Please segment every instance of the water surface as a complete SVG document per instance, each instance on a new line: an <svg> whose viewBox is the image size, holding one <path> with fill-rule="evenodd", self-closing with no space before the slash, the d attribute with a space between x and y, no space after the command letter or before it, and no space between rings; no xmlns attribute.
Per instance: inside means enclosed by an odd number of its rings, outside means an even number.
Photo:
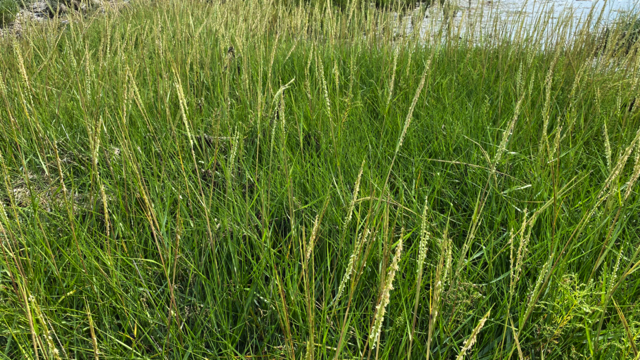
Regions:
<svg viewBox="0 0 640 360"><path fill-rule="evenodd" d="M636 13L640 11L640 6L636 0L464 0L452 0L456 1L452 7L449 29L462 35L471 31L476 38L479 34L491 36L498 28L503 34L507 31L513 32L520 27L525 33L532 34L538 33L536 37L539 41L545 41L558 33L571 34L586 26L592 27L596 25L596 19L601 19L599 26L606 26L620 16L631 13ZM420 33L422 38L428 39L446 24L443 8L435 6L428 9L426 18L420 24ZM405 21L405 31L410 31L414 28L410 22ZM591 12L591 22L587 20ZM541 25L541 20L548 23Z"/></svg>

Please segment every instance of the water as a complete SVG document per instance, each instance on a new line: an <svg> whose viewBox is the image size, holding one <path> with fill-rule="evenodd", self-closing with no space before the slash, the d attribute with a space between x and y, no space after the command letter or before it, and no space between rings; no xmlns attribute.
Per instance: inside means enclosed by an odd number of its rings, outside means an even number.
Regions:
<svg viewBox="0 0 640 360"><path fill-rule="evenodd" d="M610 0L606 1L602 0L593 1L589 0L538 0L534 1L514 0L498 0L494 4L489 2L490 6L495 6L499 17L503 19L507 19L515 14L521 14L526 18L525 23L530 25L534 22L536 17L542 14L546 15L550 15L551 19L558 20L564 15L570 16L579 21L587 16L593 7L595 14L599 14L604 9L603 18L606 21L610 21L620 14L634 10L638 6L631 0Z"/></svg>
<svg viewBox="0 0 640 360"><path fill-rule="evenodd" d="M452 0L457 2L452 7L449 30L462 36L471 31L473 36L492 36L496 28L501 30L510 29L513 36L513 30L521 27L524 32L530 34L536 34L535 38L543 43L552 38L560 32L570 36L565 41L569 41L571 35L586 25L593 26L596 18L602 15L600 26L609 24L619 16L633 12L640 12L640 3L636 0L483 0ZM421 38L426 39L433 38L447 22L444 15L445 11L438 5L427 9L425 18L419 25ZM409 32L413 30L413 24L405 17L404 25L405 31ZM593 10L593 19L591 24L586 24L586 19ZM543 19L549 23L545 25L538 23L539 19ZM564 26L564 31L559 31L558 24Z"/></svg>

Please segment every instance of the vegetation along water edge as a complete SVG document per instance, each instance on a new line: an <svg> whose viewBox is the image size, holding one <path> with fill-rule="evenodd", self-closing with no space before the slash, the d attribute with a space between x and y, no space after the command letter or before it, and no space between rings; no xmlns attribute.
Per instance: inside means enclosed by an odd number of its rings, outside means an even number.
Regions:
<svg viewBox="0 0 640 360"><path fill-rule="evenodd" d="M640 359L640 185L639 16L629 13L602 27L598 11L585 18L595 26L577 29L568 17L557 22L541 15L534 30L489 19L452 20L447 14L455 5L389 3L264 0L135 0L124 6L106 6L98 11L69 10L46 21L24 21L18 34L8 31L0 40L0 359ZM445 12L438 22L424 15L436 6Z"/></svg>

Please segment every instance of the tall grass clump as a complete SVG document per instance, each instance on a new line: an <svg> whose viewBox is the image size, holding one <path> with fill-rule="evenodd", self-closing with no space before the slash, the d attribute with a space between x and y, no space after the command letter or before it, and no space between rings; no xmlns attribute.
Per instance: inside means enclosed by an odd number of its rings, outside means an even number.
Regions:
<svg viewBox="0 0 640 360"><path fill-rule="evenodd" d="M14 0L0 0L0 28L4 27L8 25L13 22L17 13L19 9L18 3Z"/></svg>
<svg viewBox="0 0 640 360"><path fill-rule="evenodd" d="M145 358L188 359L241 358L324 359L367 358L490 359L638 359L640 271L640 109L638 103L640 60L633 52L600 51L592 36L561 21L538 20L547 30L521 31L493 22L432 23L419 12L410 14L414 26L398 31L407 19L357 0L340 9L325 2L139 0L85 17L73 16L64 28L55 21L24 25L21 36L0 38L0 358L12 359L72 359Z"/></svg>

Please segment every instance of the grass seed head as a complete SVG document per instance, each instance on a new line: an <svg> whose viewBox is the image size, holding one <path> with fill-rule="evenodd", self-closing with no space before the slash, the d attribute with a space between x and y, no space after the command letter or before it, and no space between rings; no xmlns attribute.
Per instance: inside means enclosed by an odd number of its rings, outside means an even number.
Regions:
<svg viewBox="0 0 640 360"><path fill-rule="evenodd" d="M386 106L388 108L393 95L394 86L396 74L397 58L398 60L399 50L400 46L396 46L394 52L392 70L392 76L389 87L389 93Z"/></svg>
<svg viewBox="0 0 640 360"><path fill-rule="evenodd" d="M319 226L319 216L321 215L317 214L315 219L314 224L307 248L307 252L305 257L305 261L309 262L307 261L310 259L313 248L315 244L315 241L317 234Z"/></svg>
<svg viewBox="0 0 640 360"><path fill-rule="evenodd" d="M423 212L422 216L421 235L419 246L418 260L417 263L418 264L417 269L418 274L422 273L423 269L424 263L428 249L428 242L430 238L430 234L427 228L427 217L428 205L427 198L425 198L425 203Z"/></svg>
<svg viewBox="0 0 640 360"><path fill-rule="evenodd" d="M352 218L353 213L357 199L358 194L364 167L366 159L364 159L361 165L355 184L352 199L350 203L344 225L345 231Z"/></svg>
<svg viewBox="0 0 640 360"><path fill-rule="evenodd" d="M634 166L632 174L629 180L626 185L627 188L624 196L624 200L625 200L629 197L631 193L634 188L634 186L640 176L640 145L636 145L636 149L634 162Z"/></svg>
<svg viewBox="0 0 640 360"><path fill-rule="evenodd" d="M338 301L344 292L346 285L350 279L352 275L364 244L366 243L370 233L369 229L366 229L362 235L360 241L356 242L352 253L349 259L349 262L346 269L342 279L336 296L332 302L334 305Z"/></svg>
<svg viewBox="0 0 640 360"><path fill-rule="evenodd" d="M463 360L465 355L471 348L476 342L477 336L483 327L485 323L489 317L491 311L489 310L483 317L479 322L475 329L473 331L469 338L464 342L463 347L460 352L456 358L456 360Z"/></svg>
<svg viewBox="0 0 640 360"><path fill-rule="evenodd" d="M419 84L414 97L405 121L402 132L397 145L395 152L397 154L402 145L407 131L411 122L413 112L421 93L424 86L426 77L430 70L431 62L431 57L427 62Z"/></svg>
<svg viewBox="0 0 640 360"><path fill-rule="evenodd" d="M503 134L501 142L494 158L492 170L495 174L496 167L506 150L507 145L512 134L521 110L521 106L526 94L523 93L520 99L516 105L512 119L509 123Z"/></svg>
<svg viewBox="0 0 640 360"><path fill-rule="evenodd" d="M606 120L603 124L603 132L605 149L605 153L607 164L607 168L610 173L611 169L611 161L612 153L606 122Z"/></svg>
<svg viewBox="0 0 640 360"><path fill-rule="evenodd" d="M375 349L376 346L379 340L386 311L386 308L390 301L390 293L393 289L393 283L395 275L399 267L399 263L401 256L403 244L402 238L404 234L404 228L401 233L400 240L396 248L396 251L390 267L385 278L385 283L382 292L380 300L376 308L374 322L370 334L369 341L371 345L371 349Z"/></svg>

